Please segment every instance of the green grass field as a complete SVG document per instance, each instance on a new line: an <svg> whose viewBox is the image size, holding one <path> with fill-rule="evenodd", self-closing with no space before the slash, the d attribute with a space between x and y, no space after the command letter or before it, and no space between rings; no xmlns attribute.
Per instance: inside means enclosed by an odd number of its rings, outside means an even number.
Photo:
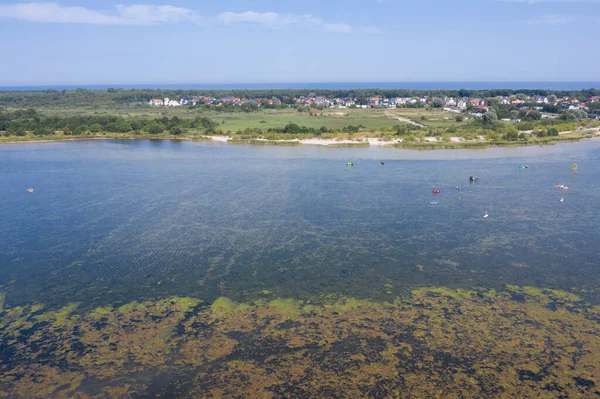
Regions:
<svg viewBox="0 0 600 399"><path fill-rule="evenodd" d="M266 109L251 113L235 112L228 113L190 109L186 107L148 107L104 109L94 109L87 107L79 108L43 108L38 110L44 115L51 116L100 115L117 115L126 118L143 118L150 119L177 116L181 118L193 118L197 116L204 116L223 123L220 127L223 131L229 131L234 132L248 128L259 128L263 130L271 128L281 128L291 123L318 129L323 125L329 129L338 129L350 125L361 125L370 131L375 131L383 127L392 128L393 126L406 123L396 118L405 118L429 128L448 128L454 126L459 126L465 122L456 122L454 114L441 111L428 111L424 109L398 109L394 110L376 109L339 109L313 110L312 116L308 113L301 113L294 109L286 110L274 110ZM420 118L425 115L425 120Z"/></svg>

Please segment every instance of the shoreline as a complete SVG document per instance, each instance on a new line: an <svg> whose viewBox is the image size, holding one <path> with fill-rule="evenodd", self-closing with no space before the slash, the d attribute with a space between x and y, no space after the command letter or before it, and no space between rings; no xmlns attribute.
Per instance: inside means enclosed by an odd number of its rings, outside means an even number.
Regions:
<svg viewBox="0 0 600 399"><path fill-rule="evenodd" d="M346 139L322 139L318 138L283 140L270 140L259 138L244 139L227 136L198 136L194 137L152 136L139 136L135 137L124 135L69 137L34 139L29 137L22 140L0 140L0 145L5 145L43 143L55 143L69 141L122 140L154 140L187 141L222 143L228 144L290 146L311 145L334 148L367 148L372 146L422 151L422 150L483 149L494 147L520 147L554 145L559 143L576 142L587 140L600 139L600 129L590 132L590 135L578 137L564 137L560 139L553 138L545 141L531 142L521 142L465 141L453 136L449 142L427 140L423 142L406 142L401 138L393 138L389 139L370 137L352 140Z"/></svg>

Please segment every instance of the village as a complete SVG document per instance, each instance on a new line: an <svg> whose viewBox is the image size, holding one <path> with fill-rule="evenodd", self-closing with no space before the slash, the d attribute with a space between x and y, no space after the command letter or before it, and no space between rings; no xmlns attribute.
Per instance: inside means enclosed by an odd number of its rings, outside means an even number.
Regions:
<svg viewBox="0 0 600 399"><path fill-rule="evenodd" d="M216 98L208 96L194 96L180 99L158 98L149 101L149 105L171 107L185 106L208 105L219 107L225 104L236 106L241 106L247 103L251 103L258 107L264 107L273 108L283 106L291 107L302 106L319 109L330 108L338 109L355 108L386 108L390 109L401 108L421 108L428 107L442 109L448 112L459 113L465 113L476 117L481 116L493 106L515 107L519 109L533 109L551 114L576 109L588 111L588 105L600 102L599 96L592 96L584 100L573 97L558 97L554 95L546 96L518 94L512 96L479 98L460 97L447 97L443 98L426 96L414 97L392 97L376 96L360 99L355 97L337 98L331 98L324 96L311 95L298 97L244 98L230 96L221 98ZM593 113L589 116L600 119L600 115ZM552 117L547 113L544 117Z"/></svg>

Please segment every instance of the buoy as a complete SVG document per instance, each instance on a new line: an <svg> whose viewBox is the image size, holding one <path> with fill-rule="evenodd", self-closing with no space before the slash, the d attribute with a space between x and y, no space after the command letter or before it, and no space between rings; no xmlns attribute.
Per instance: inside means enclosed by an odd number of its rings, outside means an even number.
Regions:
<svg viewBox="0 0 600 399"><path fill-rule="evenodd" d="M436 189L434 191L433 189L433 194L440 194L440 190Z"/></svg>
<svg viewBox="0 0 600 399"><path fill-rule="evenodd" d="M519 169L523 170L524 168L525 170L525 165L524 164L520 164L519 167Z"/></svg>

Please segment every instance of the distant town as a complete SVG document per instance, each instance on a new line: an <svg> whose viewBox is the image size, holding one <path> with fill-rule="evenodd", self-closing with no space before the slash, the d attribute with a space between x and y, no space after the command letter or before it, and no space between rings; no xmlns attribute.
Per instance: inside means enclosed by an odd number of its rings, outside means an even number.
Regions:
<svg viewBox="0 0 600 399"><path fill-rule="evenodd" d="M332 98L324 96L311 95L298 97L244 98L230 96L221 98L216 98L208 96L194 96L178 99L164 98L157 98L149 101L149 105L169 107L207 105L219 107L225 105L242 106L246 104L256 108L263 107L276 107L284 104L310 107L319 109L330 108L344 109L349 108L415 108L426 107L439 108L449 112L458 113L466 113L476 117L481 116L492 107L503 106L511 106L520 109L532 109L554 113L575 109L589 111L589 104L599 104L600 96L592 96L583 100L570 96L559 97L552 95L548 96L517 94L509 96L480 98L458 97L435 97L431 96L409 97L393 97L375 96L365 99L359 99L355 97L337 98ZM594 118L600 118L600 115L592 113Z"/></svg>

